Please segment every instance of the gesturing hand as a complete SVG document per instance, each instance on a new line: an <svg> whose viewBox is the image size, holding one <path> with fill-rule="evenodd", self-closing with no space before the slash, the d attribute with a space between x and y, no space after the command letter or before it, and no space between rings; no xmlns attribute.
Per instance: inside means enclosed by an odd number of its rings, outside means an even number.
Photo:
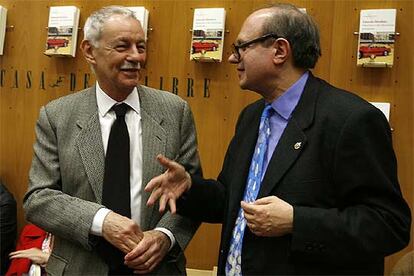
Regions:
<svg viewBox="0 0 414 276"><path fill-rule="evenodd" d="M167 202L170 208L171 213L176 213L176 199L178 198L186 191L191 188L191 179L190 175L186 172L184 167L178 163L167 158L162 155L158 155L157 158L160 164L164 166L167 170L162 174L153 178L146 186L144 190L147 192L152 192L147 202L147 205L153 205L159 198L159 212L164 212Z"/></svg>
<svg viewBox="0 0 414 276"><path fill-rule="evenodd" d="M241 206L243 209L247 225L251 231L253 233L258 236L281 236L291 232L293 223L293 207L288 203L275 196L270 196L268 197L261 198L252 203L249 203L242 201Z"/></svg>
<svg viewBox="0 0 414 276"><path fill-rule="evenodd" d="M120 250L126 254L132 250L143 238L143 233L138 225L130 219L126 217L120 215L112 211L105 217L103 224L102 231L103 236L107 241Z"/></svg>

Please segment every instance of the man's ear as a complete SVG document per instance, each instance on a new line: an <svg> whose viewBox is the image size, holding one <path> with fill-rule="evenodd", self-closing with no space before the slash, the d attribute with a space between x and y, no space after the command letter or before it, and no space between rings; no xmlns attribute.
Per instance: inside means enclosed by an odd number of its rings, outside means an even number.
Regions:
<svg viewBox="0 0 414 276"><path fill-rule="evenodd" d="M93 51L94 51L94 48L91 43L87 40L83 40L80 45L80 47L82 51L84 56L88 63L92 64L96 64L96 63Z"/></svg>
<svg viewBox="0 0 414 276"><path fill-rule="evenodd" d="M276 64L280 64L285 63L291 54L291 49L290 44L287 40L283 38L278 38L280 39L275 40L273 45L274 49L274 53L273 62Z"/></svg>

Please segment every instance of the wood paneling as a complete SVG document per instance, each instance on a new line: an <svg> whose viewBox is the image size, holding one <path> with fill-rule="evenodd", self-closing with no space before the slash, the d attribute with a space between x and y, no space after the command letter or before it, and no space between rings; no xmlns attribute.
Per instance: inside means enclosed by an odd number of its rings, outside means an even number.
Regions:
<svg viewBox="0 0 414 276"><path fill-rule="evenodd" d="M80 27L91 12L105 5L118 4L135 6L142 5L150 11L148 45L148 60L144 74L147 78L149 85L158 88L162 77L164 90L172 90L174 77L178 80L178 94L189 102L193 110L198 132L199 147L205 176L216 177L221 167L226 148L233 134L235 122L240 111L244 106L258 98L256 94L239 90L235 67L226 62L231 44L235 39L243 20L255 9L271 1L230 0L192 1L130 1L126 0L110 1L66 1L0 0L0 4L8 8L7 26L15 26L7 30L4 55L0 57L0 69L5 71L0 93L0 176L17 198L19 228L25 223L21 204L26 189L34 139L34 126L40 106L55 98L70 93L70 74L76 76L76 91L83 88L85 75L89 79L88 83L93 85L94 79L82 57L78 50L76 58L49 58L42 54L45 42L49 5L77 5L81 11ZM298 6L306 8L320 26L323 55L313 73L337 86L351 91L370 101L386 101L392 103L390 124L394 128L393 136L399 167L399 177L404 196L413 208L414 135L413 100L414 82L414 51L412 46L414 9L413 1L402 1L348 0L344 1L291 1ZM397 8L397 30L400 34L396 42L394 67L386 69L356 67L357 36L352 33L358 30L360 10L370 8ZM197 7L225 7L227 12L223 62L215 64L196 63L189 60L189 56L193 11ZM220 225L202 225L186 252L189 267L205 269L210 269L216 264L220 234ZM409 247L387 259L386 273L403 254L414 248L412 242ZM187 79L194 79L194 97L187 97ZM210 80L209 87L210 97L205 98L203 88L205 78ZM52 87L60 77L64 77L59 87ZM84 35L79 31L78 42Z"/></svg>

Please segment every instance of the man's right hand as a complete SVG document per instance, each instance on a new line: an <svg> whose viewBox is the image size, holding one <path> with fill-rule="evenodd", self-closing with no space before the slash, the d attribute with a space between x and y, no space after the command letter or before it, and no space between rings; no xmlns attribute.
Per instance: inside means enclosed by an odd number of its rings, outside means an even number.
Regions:
<svg viewBox="0 0 414 276"><path fill-rule="evenodd" d="M114 246L119 249L126 254L130 252L143 238L143 233L139 226L135 222L128 218L111 211L105 218L103 223L102 230L102 234L105 239Z"/></svg>
<svg viewBox="0 0 414 276"><path fill-rule="evenodd" d="M34 264L42 265L43 266L47 264L50 254L51 253L44 252L40 249L35 247L29 249L14 251L9 254L10 258L10 259L21 258L27 258L31 260Z"/></svg>
<svg viewBox="0 0 414 276"><path fill-rule="evenodd" d="M147 202L147 205L153 205L159 198L159 212L164 212L167 202L170 208L170 212L174 214L176 211L176 199L180 197L183 193L190 189L191 185L191 177L186 171L184 167L178 163L169 159L162 155L158 155L157 158L160 164L164 166L167 170L162 174L153 178L146 186L144 190L147 192L152 192Z"/></svg>

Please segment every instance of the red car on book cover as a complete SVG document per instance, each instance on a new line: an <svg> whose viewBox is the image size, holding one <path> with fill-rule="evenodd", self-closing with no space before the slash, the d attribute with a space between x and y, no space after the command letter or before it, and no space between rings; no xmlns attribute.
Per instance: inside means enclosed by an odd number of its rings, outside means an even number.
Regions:
<svg viewBox="0 0 414 276"><path fill-rule="evenodd" d="M192 53L200 53L198 52L204 53L208 51L216 51L219 46L219 44L215 42L205 42L201 41L197 42L196 41L192 43Z"/></svg>
<svg viewBox="0 0 414 276"><path fill-rule="evenodd" d="M69 40L64 38L48 38L46 43L47 49L63 47L67 47L69 43Z"/></svg>
<svg viewBox="0 0 414 276"><path fill-rule="evenodd" d="M391 48L386 46L370 45L361 45L359 49L358 55L358 59L359 58L367 57L374 58L377 56L388 56L391 51Z"/></svg>

